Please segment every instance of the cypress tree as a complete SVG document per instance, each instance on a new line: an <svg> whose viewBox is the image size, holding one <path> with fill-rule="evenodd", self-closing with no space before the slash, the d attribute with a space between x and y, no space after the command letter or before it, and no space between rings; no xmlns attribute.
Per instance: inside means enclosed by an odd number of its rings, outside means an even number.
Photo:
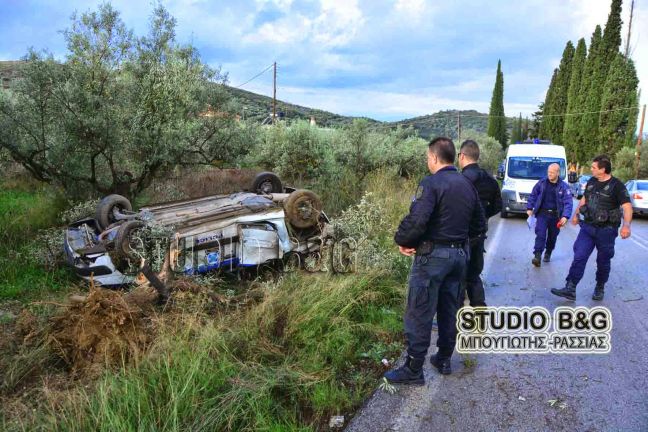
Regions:
<svg viewBox="0 0 648 432"><path fill-rule="evenodd" d="M594 153L596 149L601 147L599 131L599 122L602 98L602 91L605 86L607 75L611 65L615 58L621 42L621 0L612 0L611 9L601 41L600 48L593 68L589 90L584 108L588 114L584 114L582 119L581 128L586 146L590 153Z"/></svg>
<svg viewBox="0 0 648 432"><path fill-rule="evenodd" d="M592 79L600 50L602 35L601 27L597 25L592 35L589 51L586 59L577 102L577 107L574 108L576 112L582 113L586 111L586 104L590 88L592 84ZM586 163L592 156L595 143L586 140L585 127L585 115L581 114L574 119L575 127L578 131L574 145L577 161L581 163Z"/></svg>
<svg viewBox="0 0 648 432"><path fill-rule="evenodd" d="M576 50L573 58L571 75L567 97L567 114L564 119L563 136L562 142L565 147L568 157L571 162L577 161L577 154L576 149L581 144L580 139L580 118L572 114L579 113L579 107L578 103L584 71L586 59L586 45L583 37L578 42Z"/></svg>
<svg viewBox="0 0 648 432"><path fill-rule="evenodd" d="M529 138L529 121L528 117L525 117L525 121L522 130L522 139L525 140Z"/></svg>
<svg viewBox="0 0 648 432"><path fill-rule="evenodd" d="M546 118L543 127L543 135L556 144L562 144L562 138L564 122L564 115L567 111L568 91L571 76L572 66L572 62L575 50L571 41L568 41L563 52L560 64L554 79L552 79L553 90L551 94L551 100L545 101L545 115L552 114Z"/></svg>
<svg viewBox="0 0 648 432"><path fill-rule="evenodd" d="M490 136L494 138L501 144L502 148L506 148L507 140L507 134L506 121L503 103L503 91L504 85L503 78L503 74L501 70L501 60L498 60L496 79L491 100L487 133Z"/></svg>
<svg viewBox="0 0 648 432"><path fill-rule="evenodd" d="M543 119L544 107L544 102L541 102L538 106L538 110L532 114L532 122L529 131L529 138L539 138L540 134L539 133Z"/></svg>
<svg viewBox="0 0 648 432"><path fill-rule="evenodd" d="M605 153L611 156L615 154L624 146L631 146L634 136L638 111L637 105L638 101L638 80L634 64L631 59L627 59L621 54L617 52L615 59L611 66L602 94L601 112L599 118L599 143L598 152Z"/></svg>
<svg viewBox="0 0 648 432"><path fill-rule="evenodd" d="M553 107L554 95L556 91L556 84L558 72L558 69L554 69L553 73L543 106L543 119L539 123L539 128L537 129L539 138L548 138L547 122L544 116L553 114Z"/></svg>

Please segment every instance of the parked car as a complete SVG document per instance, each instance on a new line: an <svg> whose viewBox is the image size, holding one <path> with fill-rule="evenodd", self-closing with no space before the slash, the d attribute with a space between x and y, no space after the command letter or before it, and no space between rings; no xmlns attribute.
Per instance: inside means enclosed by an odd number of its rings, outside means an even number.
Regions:
<svg viewBox="0 0 648 432"><path fill-rule="evenodd" d="M631 180L626 183L626 187L629 193L631 200L633 211L635 213L643 215L648 214L648 180Z"/></svg>
<svg viewBox="0 0 648 432"><path fill-rule="evenodd" d="M79 276L98 285L117 286L133 283L143 274L153 283L148 273L142 270L147 262L157 261L156 273L163 270L189 275L218 271L232 272L297 259L299 264L308 254L316 254L328 237L329 220L322 210L321 200L314 192L283 187L278 177L271 173L261 173L255 179L250 192L241 192L228 195L217 195L146 206L134 212L130 201L121 195L110 195L102 199L97 207L95 217L80 220L69 225L65 237L64 246L68 261Z"/></svg>
<svg viewBox="0 0 648 432"><path fill-rule="evenodd" d="M581 175L579 178L577 183L574 183L574 190L572 191L574 196L579 200L583 197L585 190L586 185L587 183L591 177L591 175Z"/></svg>

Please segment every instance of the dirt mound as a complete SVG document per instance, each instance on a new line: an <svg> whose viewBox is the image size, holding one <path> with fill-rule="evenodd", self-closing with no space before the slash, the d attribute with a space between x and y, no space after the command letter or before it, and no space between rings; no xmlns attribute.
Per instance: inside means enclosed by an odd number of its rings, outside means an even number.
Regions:
<svg viewBox="0 0 648 432"><path fill-rule="evenodd" d="M148 346L151 341L154 326L152 320L155 291L148 287L142 287L125 294L117 291L99 288L91 289L86 297L76 296L71 299L70 305L52 318L48 338L50 346L68 365L74 374L93 375L107 366L117 365L139 356Z"/></svg>

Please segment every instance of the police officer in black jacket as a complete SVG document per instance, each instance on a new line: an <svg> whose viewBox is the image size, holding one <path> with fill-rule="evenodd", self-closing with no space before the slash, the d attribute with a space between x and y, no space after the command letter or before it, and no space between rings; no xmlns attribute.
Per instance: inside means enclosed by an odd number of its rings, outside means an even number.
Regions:
<svg viewBox="0 0 648 432"><path fill-rule="evenodd" d="M440 373L447 374L451 373L450 358L454 350L456 338L456 314L459 307L460 286L465 273L468 257L468 239L482 235L485 231L485 220L477 192L468 179L459 173L453 165L456 153L454 143L449 138L439 137L431 141L427 153L427 165L433 175L425 177L419 185L409 213L401 222L395 235L395 239L401 253L408 256L415 255L409 279L409 290L404 322L408 356L404 365L384 375L392 383L424 384L422 365L430 343L433 317L437 315L439 336L437 341L438 353L430 360Z"/></svg>
<svg viewBox="0 0 648 432"><path fill-rule="evenodd" d="M480 156L480 150L478 144L472 140L466 140L461 145L458 157L458 163L463 175L470 180L477 191L488 225L488 219L501 211L502 205L501 193L498 182L485 170L480 167L477 162ZM483 283L480 276L484 266L484 249L485 235L470 239L470 259L467 270L465 287L471 307L486 307ZM461 289L461 304L463 304L464 293Z"/></svg>

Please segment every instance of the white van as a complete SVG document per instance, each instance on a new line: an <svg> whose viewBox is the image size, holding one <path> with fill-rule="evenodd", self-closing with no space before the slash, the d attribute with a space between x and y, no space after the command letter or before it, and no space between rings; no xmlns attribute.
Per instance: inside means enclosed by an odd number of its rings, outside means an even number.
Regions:
<svg viewBox="0 0 648 432"><path fill-rule="evenodd" d="M502 206L501 217L505 218L514 213L525 213L528 198L534 186L539 179L546 177L548 165L557 162L560 166L560 178L566 181L567 171L566 153L563 146L543 143L529 144L513 144L508 147L505 163L505 169L502 190Z"/></svg>

